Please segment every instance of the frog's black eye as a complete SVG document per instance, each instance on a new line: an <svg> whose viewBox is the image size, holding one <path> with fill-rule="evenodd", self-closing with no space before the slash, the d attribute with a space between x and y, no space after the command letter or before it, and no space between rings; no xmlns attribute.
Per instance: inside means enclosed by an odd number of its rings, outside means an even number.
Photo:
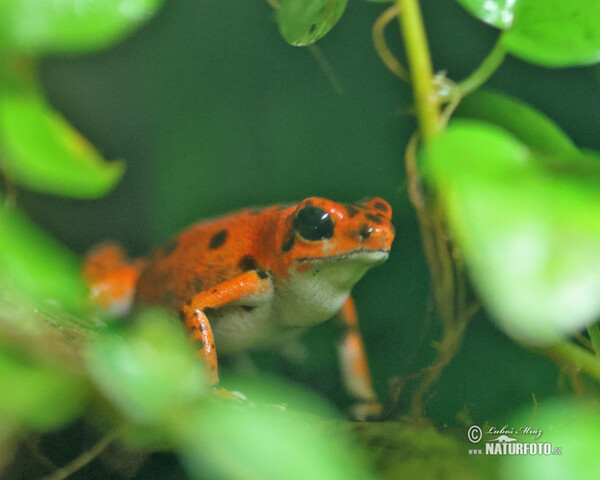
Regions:
<svg viewBox="0 0 600 480"><path fill-rule="evenodd" d="M305 239L315 241L327 239L333 237L334 224L328 213L321 209L311 206L307 206L300 210L293 222L293 225L297 232Z"/></svg>

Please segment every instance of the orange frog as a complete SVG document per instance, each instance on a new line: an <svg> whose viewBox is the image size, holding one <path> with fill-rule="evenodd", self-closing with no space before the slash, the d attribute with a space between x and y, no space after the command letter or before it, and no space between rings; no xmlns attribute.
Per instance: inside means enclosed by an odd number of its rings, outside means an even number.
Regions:
<svg viewBox="0 0 600 480"><path fill-rule="evenodd" d="M106 244L96 248L88 255L84 267L85 278L96 301L114 313L124 314L134 305L163 305L180 312L202 359L207 365L211 381L218 386L217 353L232 354L255 348L281 345L312 326L323 322L338 314L345 327L339 350L343 379L348 391L357 401L355 417L378 413L379 407L372 385L350 290L370 268L387 260L394 235L389 204L378 197L353 204L339 203L313 196L296 205L243 210L224 217L195 224L156 250L148 260L128 261L119 246Z"/></svg>

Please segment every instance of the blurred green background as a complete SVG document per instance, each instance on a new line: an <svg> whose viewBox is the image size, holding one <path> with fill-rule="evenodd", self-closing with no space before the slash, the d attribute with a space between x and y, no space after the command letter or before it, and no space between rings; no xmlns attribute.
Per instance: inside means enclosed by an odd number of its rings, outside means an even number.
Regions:
<svg viewBox="0 0 600 480"><path fill-rule="evenodd" d="M273 9L265 1L219 2L172 0L149 24L115 47L93 55L46 58L40 72L49 99L108 159L125 158L128 167L124 178L113 193L101 200L75 201L20 191L18 200L36 222L80 254L103 239L116 239L134 255L141 255L197 219L212 217L244 206L296 201L314 195L352 202L366 196L381 196L392 204L397 235L389 262L369 273L354 290L376 388L383 399L390 377L411 375L433 360L432 343L440 334L435 321L428 321L429 280L415 217L406 193L402 152L414 128L410 88L400 82L381 64L372 46L371 27L383 6L359 1L350 2L342 20L316 47L330 65L343 92L337 90L309 49L288 46L279 35ZM426 413L440 425L457 425L456 414L465 408L475 424L501 418L519 406L531 403L532 392L539 399L556 391L558 371L550 362L513 344L480 313L470 324L462 348L434 388ZM509 58L487 85L523 99L553 118L579 146L600 149L600 83L597 69L543 69ZM472 18L453 1L427 0L422 5L435 67L457 81L470 73L492 47L497 32ZM302 367L286 365L275 371L310 385L339 406L346 402L338 379L331 326L325 325L307 335L310 358ZM394 51L401 52L397 25L391 26L387 38ZM275 363L267 357L261 362L268 370Z"/></svg>

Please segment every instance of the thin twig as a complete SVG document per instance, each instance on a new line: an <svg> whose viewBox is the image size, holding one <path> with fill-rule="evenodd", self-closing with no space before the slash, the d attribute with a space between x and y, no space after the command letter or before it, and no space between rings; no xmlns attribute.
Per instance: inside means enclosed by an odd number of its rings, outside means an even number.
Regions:
<svg viewBox="0 0 600 480"><path fill-rule="evenodd" d="M590 338L590 342L597 358L600 358L600 329L598 323L591 325L587 330Z"/></svg>
<svg viewBox="0 0 600 480"><path fill-rule="evenodd" d="M372 31L373 42L378 55L388 69L402 80L410 84L410 76L408 72L395 57L387 45L385 38L385 28L400 12L398 5L394 4L383 12L374 23Z"/></svg>
<svg viewBox="0 0 600 480"><path fill-rule="evenodd" d="M56 464L50 460L47 456L40 451L39 445L41 436L39 435L33 438L28 438L24 440L24 444L37 460L49 469L54 470L58 468Z"/></svg>
<svg viewBox="0 0 600 480"><path fill-rule="evenodd" d="M452 115L455 111L459 105L463 97L459 89L454 86L450 89L449 96L445 99L449 100L447 104L444 108L440 117L440 123L442 128L446 127Z"/></svg>
<svg viewBox="0 0 600 480"><path fill-rule="evenodd" d="M72 474L84 467L100 455L119 434L120 430L116 430L102 437L93 447L82 454L64 467L62 467L43 479L44 480L63 480Z"/></svg>
<svg viewBox="0 0 600 480"><path fill-rule="evenodd" d="M344 90L328 60L323 54L320 48L316 44L312 44L307 47L308 50L314 58L321 69L337 94L342 95L344 94Z"/></svg>

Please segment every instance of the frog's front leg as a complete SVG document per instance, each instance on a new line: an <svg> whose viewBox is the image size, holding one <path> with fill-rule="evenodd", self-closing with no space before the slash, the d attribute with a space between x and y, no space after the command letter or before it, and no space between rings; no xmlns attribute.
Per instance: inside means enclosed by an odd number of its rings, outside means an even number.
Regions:
<svg viewBox="0 0 600 480"><path fill-rule="evenodd" d="M359 329L356 311L353 299L349 295L338 315L342 322L344 330L338 346L338 351L342 376L347 391L357 402L352 406L350 414L359 421L378 416L381 412L381 406L378 401L372 385L369 368L362 338Z"/></svg>
<svg viewBox="0 0 600 480"><path fill-rule="evenodd" d="M185 323L190 331L191 337L197 348L197 353L207 366L209 380L213 386L217 386L219 382L216 348L212 331L207 315L210 311L255 297L264 295L270 292L272 288L271 281L265 272L254 270L243 273L231 279L216 285L207 290L199 292L190 299L182 308Z"/></svg>

